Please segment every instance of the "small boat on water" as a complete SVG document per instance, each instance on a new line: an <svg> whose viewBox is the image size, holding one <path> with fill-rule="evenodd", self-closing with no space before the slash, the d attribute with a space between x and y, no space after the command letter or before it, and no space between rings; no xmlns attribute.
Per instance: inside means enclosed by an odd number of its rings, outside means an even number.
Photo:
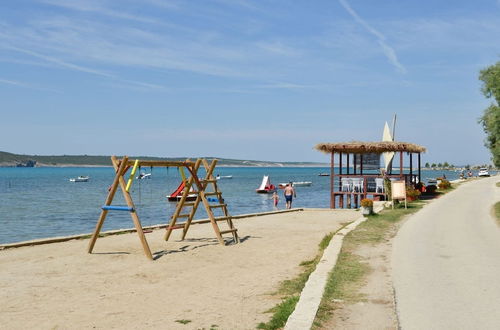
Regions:
<svg viewBox="0 0 500 330"><path fill-rule="evenodd" d="M146 173L142 172L135 178L138 179L150 179L151 177L151 173Z"/></svg>
<svg viewBox="0 0 500 330"><path fill-rule="evenodd" d="M72 182L88 182L90 178L89 176L79 176L76 178L70 178L69 181Z"/></svg>
<svg viewBox="0 0 500 330"><path fill-rule="evenodd" d="M172 202L176 202L181 200L184 191L185 185L185 183L186 182L182 181L175 191L171 193L172 194L166 196L168 201ZM186 196L186 201L192 201L196 200L197 196L196 194L188 194L187 198ZM192 189L194 187L191 187L191 191Z"/></svg>
<svg viewBox="0 0 500 330"><path fill-rule="evenodd" d="M227 179L231 179L234 177L231 175L223 176L217 175L216 178L216 180Z"/></svg>
<svg viewBox="0 0 500 330"><path fill-rule="evenodd" d="M270 181L269 176L265 175L264 176L262 182L259 188L257 189L256 190L257 193L272 193L276 191L276 186L272 185Z"/></svg>
<svg viewBox="0 0 500 330"><path fill-rule="evenodd" d="M312 184L312 182L310 181L301 181L299 182L292 182L292 186L294 187L305 186L311 186ZM284 189L288 183L280 183L278 186L279 188Z"/></svg>
<svg viewBox="0 0 500 330"><path fill-rule="evenodd" d="M318 176L330 176L330 174L328 173L319 173Z"/></svg>

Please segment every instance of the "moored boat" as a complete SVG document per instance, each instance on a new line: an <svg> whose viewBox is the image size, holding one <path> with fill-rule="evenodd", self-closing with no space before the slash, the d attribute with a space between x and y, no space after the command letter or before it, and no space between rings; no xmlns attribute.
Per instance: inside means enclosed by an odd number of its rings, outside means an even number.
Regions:
<svg viewBox="0 0 500 330"><path fill-rule="evenodd" d="M135 178L138 179L150 179L151 177L151 173L146 173L142 172Z"/></svg>
<svg viewBox="0 0 500 330"><path fill-rule="evenodd" d="M70 178L69 181L72 182L88 182L90 178L89 176L79 176L76 178Z"/></svg>
<svg viewBox="0 0 500 330"><path fill-rule="evenodd" d="M231 179L234 177L231 175L223 176L217 175L216 178L216 180L227 179Z"/></svg>
<svg viewBox="0 0 500 330"><path fill-rule="evenodd" d="M310 181L301 181L297 182L291 182L293 187L306 186L311 186L312 184L312 182ZM285 188L288 183L281 183L277 186L282 189Z"/></svg>

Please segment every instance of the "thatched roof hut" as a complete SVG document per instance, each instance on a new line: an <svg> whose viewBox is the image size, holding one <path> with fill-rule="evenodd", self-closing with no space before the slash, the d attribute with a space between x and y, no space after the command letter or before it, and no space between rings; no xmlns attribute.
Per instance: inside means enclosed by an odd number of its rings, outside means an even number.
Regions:
<svg viewBox="0 0 500 330"><path fill-rule="evenodd" d="M381 186L377 187L376 179L386 177L404 180L408 184L414 184L421 181L421 153L426 152L426 148L412 143L393 141L371 142L351 141L353 142L327 143L320 143L315 146L316 150L326 153L331 155L331 190L330 207L335 208L337 198L339 207L344 207L344 200L349 207L353 198L356 208L360 199L365 198L369 195L374 197L381 196L385 196L385 189ZM399 154L399 173L393 173L392 168L392 155L386 162L387 171L384 175L373 173L363 173L364 167L370 170L380 170L380 155L387 152ZM408 174L404 172L404 153L408 154L409 162ZM417 156L418 169L416 174L413 173L413 153ZM369 190L368 180L375 181L375 189ZM355 177L359 185L350 184L349 180L353 181ZM337 173L334 169L335 157L337 161Z"/></svg>
<svg viewBox="0 0 500 330"><path fill-rule="evenodd" d="M354 141L350 142L330 143L320 143L315 146L315 149L325 153L347 153L358 154L373 153L396 152L402 152L419 153L426 152L426 148L412 143L394 141L376 142L371 142Z"/></svg>

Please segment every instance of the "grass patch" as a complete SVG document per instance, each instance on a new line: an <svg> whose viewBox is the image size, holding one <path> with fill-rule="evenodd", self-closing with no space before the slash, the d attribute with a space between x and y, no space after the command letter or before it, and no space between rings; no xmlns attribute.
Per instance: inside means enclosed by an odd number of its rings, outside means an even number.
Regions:
<svg viewBox="0 0 500 330"><path fill-rule="evenodd" d="M362 223L354 230L345 236L342 248L335 266L329 275L324 293L313 325L313 329L318 329L333 316L334 311L337 307L337 302L355 303L366 299L359 291L370 271L370 267L364 261L362 257L355 254L355 250L361 245L375 245L391 238L396 232L397 225L405 216L415 212L426 204L420 201L416 201L408 204L408 209L404 209L404 204L397 205L394 210L390 208L385 209L378 214L369 215L367 221Z"/></svg>
<svg viewBox="0 0 500 330"><path fill-rule="evenodd" d="M303 289L310 275L315 269L320 260L324 250L329 244L335 234L349 224L348 222L336 231L324 236L318 246L318 251L316 256L312 259L301 262L300 265L303 269L301 273L295 278L281 282L278 290L274 294L282 296L282 302L267 312L274 313L270 321L266 323L261 323L256 327L259 329L273 330L283 328L288 318L294 310Z"/></svg>
<svg viewBox="0 0 500 330"><path fill-rule="evenodd" d="M497 182L496 185L498 187L500 187L500 182Z"/></svg>
<svg viewBox="0 0 500 330"><path fill-rule="evenodd" d="M279 304L269 311L274 313L270 321L266 323L261 323L256 327L259 329L273 330L282 328L286 323L287 319L294 310L300 296L296 294L295 296L289 297L285 299Z"/></svg>
<svg viewBox="0 0 500 330"><path fill-rule="evenodd" d="M193 321L185 319L180 319L182 320L175 320L175 322L186 325L187 324Z"/></svg>
<svg viewBox="0 0 500 330"><path fill-rule="evenodd" d="M498 203L494 204L494 213L498 224L500 225L500 202L496 202Z"/></svg>

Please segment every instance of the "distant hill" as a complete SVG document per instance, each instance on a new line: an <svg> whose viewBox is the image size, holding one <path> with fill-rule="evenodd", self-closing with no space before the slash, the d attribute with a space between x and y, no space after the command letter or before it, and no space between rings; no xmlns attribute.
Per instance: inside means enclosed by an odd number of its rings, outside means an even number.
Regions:
<svg viewBox="0 0 500 330"><path fill-rule="evenodd" d="M111 166L110 156L73 155L55 155L51 156L39 155L23 155L4 152L0 151L0 167L39 167L52 166L56 167L73 166ZM275 167L299 167L328 166L328 164L311 162L277 162L250 160L244 160L219 158L218 166ZM128 156L132 159L155 160L183 161L188 157L168 158L144 156ZM218 158L216 157L203 157L209 159Z"/></svg>

